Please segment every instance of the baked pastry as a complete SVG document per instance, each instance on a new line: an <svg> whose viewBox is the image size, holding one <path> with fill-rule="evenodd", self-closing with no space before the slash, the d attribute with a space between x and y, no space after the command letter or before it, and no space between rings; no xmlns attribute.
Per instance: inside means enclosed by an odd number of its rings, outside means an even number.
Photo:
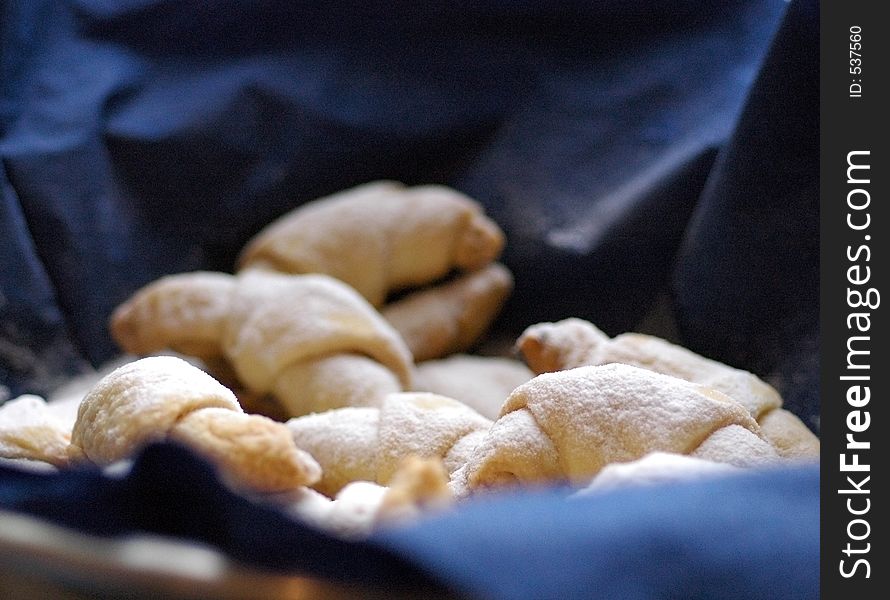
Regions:
<svg viewBox="0 0 890 600"><path fill-rule="evenodd" d="M68 462L68 448L71 430L51 410L44 399L35 395L26 394L6 402L0 408L0 459L23 459L48 463L57 467L64 467Z"/></svg>
<svg viewBox="0 0 890 600"><path fill-rule="evenodd" d="M623 364L611 364L603 366L590 366L540 375L515 389L503 406L501 415L473 451L467 464L454 476L466 490L502 485L567 481L577 486L586 483L609 463L632 461L654 451L674 452L741 466L768 464L779 460L772 446L760 437L759 426L743 407L720 392L676 378Z"/></svg>
<svg viewBox="0 0 890 600"><path fill-rule="evenodd" d="M681 454L662 452L652 452L636 460L623 463L613 463L606 466L593 478L589 484L569 497L576 498L621 488L654 485L730 475L741 471L738 467L728 464Z"/></svg>
<svg viewBox="0 0 890 600"><path fill-rule="evenodd" d="M392 181L380 181L363 185L308 203L288 213L259 232L244 248L239 259L238 268L258 267L286 273L324 273L346 282L377 307L382 306L391 292L427 284L442 278L453 270L477 270L496 259L504 244L503 232L486 216L476 202L454 190L441 186L408 187Z"/></svg>
<svg viewBox="0 0 890 600"><path fill-rule="evenodd" d="M452 281L412 293L400 300L389 304L381 309L382 315L399 333L405 341L417 362L438 358L470 349L483 335L502 307L513 288L512 274L502 264L493 263L477 271L461 275Z"/></svg>
<svg viewBox="0 0 890 600"><path fill-rule="evenodd" d="M330 531L342 537L357 539L365 538L377 528L406 521L447 507L453 499L447 485L447 475L440 459L409 456L395 472L389 487L366 481L354 481L343 487L332 499L310 488L302 488L284 494L266 495L262 499L278 505L287 512L319 528Z"/></svg>
<svg viewBox="0 0 890 600"><path fill-rule="evenodd" d="M464 464L473 448L491 425L490 421L456 400L428 393L407 392L391 394L385 398L380 408L364 407L342 408L292 419L286 422L297 444L312 454L322 467L323 477L312 487L331 497L350 482L363 480L388 486L400 464L409 456L441 458L449 475Z"/></svg>
<svg viewBox="0 0 890 600"><path fill-rule="evenodd" d="M515 388L531 379L534 375L521 361L509 358L456 354L446 358L419 363L416 368L414 390L419 391L426 391L453 398L467 405L486 418L496 419L505 400Z"/></svg>
<svg viewBox="0 0 890 600"><path fill-rule="evenodd" d="M343 283L325 275L290 275L254 270L234 276L219 273L199 272L167 276L145 287L116 309L111 320L112 336L125 351L136 354L150 354L166 348L197 356L212 365L229 365L237 380L253 395L273 394L289 417L349 405L376 405L386 394L411 387L412 356L397 333L360 295Z"/></svg>
<svg viewBox="0 0 890 600"><path fill-rule="evenodd" d="M441 458L437 456L423 458L416 455L409 455L401 463L391 478L387 490L382 499L379 514L380 522L397 522L415 518L424 513L441 509L450 504L453 497L448 485L448 473Z"/></svg>
<svg viewBox="0 0 890 600"><path fill-rule="evenodd" d="M512 289L512 276L503 265L492 265L504 246L504 234L475 201L448 187L427 185L410 188L396 182L382 181L367 184L300 206L263 229L244 248L237 264L240 271L253 268L289 273L324 273L346 282L379 309L403 337L417 362L469 349L487 329ZM384 307L394 292L408 291L402 298ZM452 280L441 281L454 272L459 274Z"/></svg>
<svg viewBox="0 0 890 600"><path fill-rule="evenodd" d="M601 365L611 363L629 364L703 385L720 391L743 405L761 425L763 435L772 442L781 455L788 458L812 459L819 456L819 440L797 417L782 408L782 398L774 388L753 374L701 356L682 347L653 336L633 333L626 333L611 339L591 323L578 319L568 319L555 323L542 323L529 327L520 337L517 344L527 363L537 373L557 371L585 365Z"/></svg>
<svg viewBox="0 0 890 600"><path fill-rule="evenodd" d="M244 414L232 392L201 370L178 358L167 356L143 358L120 367L101 379L81 401L67 454L73 462L88 461L98 465L107 465L128 457L145 444L157 440L173 440L188 446L217 465L221 475L235 485L262 492L283 491L314 483L321 475L319 466L310 455L296 446L286 426L262 416Z"/></svg>

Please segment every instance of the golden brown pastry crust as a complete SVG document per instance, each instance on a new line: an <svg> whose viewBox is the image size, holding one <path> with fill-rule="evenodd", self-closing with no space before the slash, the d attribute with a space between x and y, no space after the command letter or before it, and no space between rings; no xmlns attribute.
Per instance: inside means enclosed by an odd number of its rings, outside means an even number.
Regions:
<svg viewBox="0 0 890 600"><path fill-rule="evenodd" d="M741 404L763 425L765 418L781 409L782 399L773 387L750 373L701 356L682 347L653 336L629 333L610 338L590 323L579 319L568 319L555 323L541 323L529 327L518 340L517 345L530 367L537 373L557 371L585 365L601 365L611 363L629 364L703 385L718 390ZM784 457L815 458L819 456L819 441L803 423L785 410L783 416L773 416L775 426L763 427L763 434Z"/></svg>
<svg viewBox="0 0 890 600"><path fill-rule="evenodd" d="M407 457L398 468L389 487L366 481L354 481L343 486L333 499L307 487L281 494L263 495L262 499L275 504L297 517L315 526L332 532L342 537L357 539L365 538L378 527L415 518L446 507L454 500L447 486L447 475L440 460L435 458Z"/></svg>
<svg viewBox="0 0 890 600"><path fill-rule="evenodd" d="M451 502L453 497L448 485L448 473L440 457L421 457L412 455L405 458L392 477L387 490L382 499L377 518L382 521L396 521L418 517L421 513L443 508Z"/></svg>
<svg viewBox="0 0 890 600"><path fill-rule="evenodd" d="M232 393L201 370L176 357L160 356L146 358L124 365L101 379L82 401L72 433L68 455L75 461L87 460L99 465L107 465L130 456L141 447L154 440L172 439L187 445L219 466L223 476L234 484L265 492L282 491L313 483L321 476L320 468L310 455L298 448L284 425L261 416L244 414Z"/></svg>
<svg viewBox="0 0 890 600"><path fill-rule="evenodd" d="M381 311L383 316L401 334L417 362L433 359L468 350L481 338L503 306L513 287L513 276L503 265L493 263L475 272L464 274L449 282L412 293L401 300L386 305Z"/></svg>
<svg viewBox="0 0 890 600"><path fill-rule="evenodd" d="M296 446L288 429L281 424L266 417L220 408L207 408L192 412L182 417L169 431L168 437L190 447L219 466L222 475L237 485L254 490L272 492L291 489L297 486L309 484L320 477L320 468L310 455Z"/></svg>
<svg viewBox="0 0 890 600"><path fill-rule="evenodd" d="M363 480L387 485L407 456L439 457L447 469L454 470L465 462L471 447L463 446L460 441L486 431L492 423L468 407L452 399L428 393L391 393L379 408L344 408L292 419L286 422L298 445L312 454L323 468L323 477L313 488L333 497L346 483Z"/></svg>
<svg viewBox="0 0 890 600"><path fill-rule="evenodd" d="M24 395L8 401L0 407L0 458L9 459L23 459L46 462L57 467L64 467L68 462L67 448L70 440L70 431L49 409L44 399L34 395Z"/></svg>
<svg viewBox="0 0 890 600"><path fill-rule="evenodd" d="M503 247L503 235L498 226L485 216L477 203L456 191L442 186L406 187L396 182L382 181L367 184L323 198L297 208L266 227L247 244L239 258L239 269L258 267L289 273L324 273L348 283L375 306L381 306L391 291L427 284L442 278L454 269L475 270L495 260Z"/></svg>
<svg viewBox="0 0 890 600"><path fill-rule="evenodd" d="M820 441L804 424L798 417L786 410L778 408L764 414L759 421L764 437L772 443L781 456L792 459L811 460L820 456Z"/></svg>
<svg viewBox="0 0 890 600"><path fill-rule="evenodd" d="M475 450L463 472L468 489L510 483L537 483L564 479L579 485L586 482L608 463L635 460L654 450L691 454L716 433L730 426L737 426L751 443L769 456L763 462L778 459L769 444L760 438L758 425L743 407L719 392L678 379L628 365L612 364L540 375L515 390L504 405L501 416ZM721 456L723 462L750 461L747 453ZM700 458L712 458L707 452Z"/></svg>
<svg viewBox="0 0 890 600"><path fill-rule="evenodd" d="M431 392L453 398L469 406L488 419L496 419L505 400L515 388L531 379L535 375L520 361L512 358L456 354L443 359L427 361L417 365L414 390Z"/></svg>
<svg viewBox="0 0 890 600"><path fill-rule="evenodd" d="M238 293L234 295L222 342L225 354L233 364L240 378L248 387L258 391L269 391L277 375L290 365L334 354L354 353L367 355L388 368L408 387L411 381L412 357L397 333L352 289L340 282L325 275L292 276L274 273L250 271L239 275Z"/></svg>
<svg viewBox="0 0 890 600"><path fill-rule="evenodd" d="M144 354L168 348L180 351L199 349L201 359L230 369L248 392L257 395L273 392L291 417L321 408L374 404L387 394L410 386L413 367L412 355L396 332L365 300L345 284L325 275L289 275L251 270L236 276L200 272L169 276L145 287L114 312L111 329L118 344L129 353ZM339 368L346 362L362 368Z"/></svg>
<svg viewBox="0 0 890 600"><path fill-rule="evenodd" d="M194 272L163 277L139 290L129 299L115 309L110 320L110 328L113 338L125 351L135 354L147 354L168 349L204 359L212 359L221 355L220 340L230 306L230 298L236 286L236 280L228 274L210 272Z"/></svg>
<svg viewBox="0 0 890 600"><path fill-rule="evenodd" d="M146 358L124 365L102 378L82 400L72 432L70 452L73 458L85 458L97 464L105 465L130 456L139 448L152 441L166 438L170 429L186 414L204 408L217 407L240 412L241 408L233 393L204 372L178 358L163 356Z"/></svg>
<svg viewBox="0 0 890 600"><path fill-rule="evenodd" d="M528 327L517 341L517 345L530 367L537 373L557 371L581 366L620 363L631 365L701 384L723 392L744 405L754 417L781 405L781 398L776 390L752 374L695 354L687 349L653 336L633 333L626 333L611 339L591 323L578 319L567 319L556 323L541 323Z"/></svg>

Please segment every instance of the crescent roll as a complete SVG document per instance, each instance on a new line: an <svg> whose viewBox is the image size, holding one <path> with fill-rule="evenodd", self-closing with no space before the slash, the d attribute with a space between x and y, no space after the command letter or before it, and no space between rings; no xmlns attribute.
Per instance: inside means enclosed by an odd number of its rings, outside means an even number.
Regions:
<svg viewBox="0 0 890 600"><path fill-rule="evenodd" d="M632 461L654 451L679 453L740 466L774 463L778 458L771 445L761 438L759 426L742 406L720 392L676 378L620 363L596 367L590 366L540 375L515 389L502 408L501 415L474 450L460 477L466 489L512 484L527 484L551 481L567 481L577 485L585 484L607 464Z"/></svg>
<svg viewBox="0 0 890 600"><path fill-rule="evenodd" d="M325 275L292 275L252 270L233 276L220 273L198 272L167 276L143 288L113 312L111 323L112 336L123 349L134 354L148 354L167 348L197 356L210 364L229 365L237 380L253 395L273 394L289 417L340 406L377 404L386 394L410 387L413 368L412 356L397 332L364 299L346 284Z"/></svg>
<svg viewBox="0 0 890 600"><path fill-rule="evenodd" d="M430 392L453 398L467 405L488 419L496 419L505 400L515 388L531 379L534 375L521 361L511 358L456 354L443 359L426 361L417 365L415 380L415 390Z"/></svg>
<svg viewBox="0 0 890 600"><path fill-rule="evenodd" d="M504 243L503 233L483 212L476 202L452 189L434 185L410 187L394 182L382 181L362 185L301 206L272 223L254 237L244 248L239 259L239 269L258 267L289 273L325 273L349 284L375 306L381 306L392 291L427 284L442 278L453 270L476 270L493 261L500 253Z"/></svg>
<svg viewBox="0 0 890 600"><path fill-rule="evenodd" d="M732 465L680 454L661 452L652 452L639 459L624 463L612 463L603 468L586 487L574 493L570 498L578 498L625 487L646 486L724 476L742 472L739 468Z"/></svg>
<svg viewBox="0 0 890 600"><path fill-rule="evenodd" d="M64 467L68 462L67 450L70 440L70 427L66 427L62 420L54 414L42 397L27 394L8 401L0 406L0 459L23 459L48 463L57 467Z"/></svg>
<svg viewBox="0 0 890 600"><path fill-rule="evenodd" d="M388 395L379 408L367 407L348 407L291 419L287 423L298 445L312 454L322 467L323 477L312 487L329 496L333 496L348 483L362 480L387 485L404 460L410 456L441 458L447 472L451 474L464 464L475 446L492 422L454 399L429 393L407 392Z"/></svg>
<svg viewBox="0 0 890 600"><path fill-rule="evenodd" d="M611 338L590 323L580 319L568 319L555 323L541 323L529 327L518 340L517 344L527 363L537 373L557 371L585 365L601 365L611 363L624 363L683 379L718 390L743 405L761 425L763 435L770 440L781 455L788 458L816 458L819 454L819 439L793 414L781 408L783 399L774 388L753 374L701 356L682 347L653 336L633 333L627 333Z"/></svg>
<svg viewBox="0 0 890 600"><path fill-rule="evenodd" d="M378 308L403 337L416 360L424 360L466 350L480 338L497 315L512 287L512 276L504 266L491 264L501 253L505 239L499 227L484 214L479 204L453 189L434 185L407 187L397 182L381 181L362 185L306 204L282 216L255 236L243 249L238 265L239 271L253 268L289 273L325 273L347 283ZM391 294L404 291L402 298L384 307ZM454 280L446 278L456 272Z"/></svg>
<svg viewBox="0 0 890 600"><path fill-rule="evenodd" d="M381 309L382 316L401 334L417 362L433 359L468 350L481 338L500 310L513 288L512 274L501 264L493 263L479 270L462 275L452 281L415 292L398 301L389 304Z"/></svg>
<svg viewBox="0 0 890 600"><path fill-rule="evenodd" d="M440 459L409 456L394 474L389 487L366 481L354 481L344 486L332 499L310 488L303 488L282 494L267 495L261 498L279 506L291 514L318 527L350 539L363 539L380 527L404 522L443 509L454 500L447 485L447 475Z"/></svg>
<svg viewBox="0 0 890 600"><path fill-rule="evenodd" d="M176 357L160 356L141 359L120 367L101 379L82 400L72 432L68 453L73 462L88 461L98 465L106 465L128 457L150 441L168 439L180 442L209 459L220 468L221 474L237 485L260 492L279 492L314 483L321 475L319 464L307 453L296 446L286 426L265 417L244 414L233 393L201 370Z"/></svg>

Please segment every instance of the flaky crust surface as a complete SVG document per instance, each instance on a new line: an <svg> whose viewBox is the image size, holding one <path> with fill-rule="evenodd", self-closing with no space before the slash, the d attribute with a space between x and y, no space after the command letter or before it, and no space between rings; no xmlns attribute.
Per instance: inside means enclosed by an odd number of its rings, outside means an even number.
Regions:
<svg viewBox="0 0 890 600"><path fill-rule="evenodd" d="M418 362L469 350L482 336L500 311L513 288L512 274L501 264L493 263L477 271L461 275L452 281L410 294L401 300L389 304L382 309L382 315L400 334Z"/></svg>
<svg viewBox="0 0 890 600"><path fill-rule="evenodd" d="M51 411L43 398L33 395L24 395L0 405L0 458L9 459L25 459L33 461L42 461L58 467L65 466L68 462L68 448L70 437L70 431Z"/></svg>
<svg viewBox="0 0 890 600"><path fill-rule="evenodd" d="M588 481L608 463L635 460L654 450L689 454L718 430L736 424L758 438L760 428L744 408L721 393L678 379L627 365L611 364L597 367L590 366L540 375L515 390L504 404L501 416L475 451L466 469L467 483L470 488L510 482L538 482L550 480L568 480L578 484Z"/></svg>
<svg viewBox="0 0 890 600"><path fill-rule="evenodd" d="M411 386L413 357L398 333L356 292L345 284L325 275L296 275L250 270L237 276L200 272L169 276L146 286L114 312L111 330L122 349L137 354L171 348L183 351L195 349L206 364L214 365L254 396L274 393L290 416L324 408L378 403L386 394Z"/></svg>
<svg viewBox="0 0 890 600"><path fill-rule="evenodd" d="M819 441L796 416L781 409L783 399L774 388L753 374L701 356L687 349L653 336L629 333L610 338L590 323L579 319L568 319L555 323L540 323L527 328L516 344L534 372L549 372L573 368L578 366L617 363L629 364L703 385L722 392L745 407L761 425L763 436L771 442L780 455L791 458L814 459L819 457Z"/></svg>
<svg viewBox="0 0 890 600"><path fill-rule="evenodd" d="M496 419L505 400L515 388L531 379L534 375L522 362L509 358L456 354L443 359L427 361L417 365L415 380L415 390L431 392L453 398L469 406L488 419Z"/></svg>
<svg viewBox="0 0 890 600"><path fill-rule="evenodd" d="M402 463L409 456L440 458L445 466L454 469L463 464L464 457L457 458L452 454L468 452L460 441L489 429L491 422L461 403L449 398L428 393L407 392L388 395L380 408L344 408L292 419L286 422L298 445L310 452L321 465L324 472L322 479L313 487L330 496L335 495L343 486L352 481L365 480L387 485Z"/></svg>
<svg viewBox="0 0 890 600"><path fill-rule="evenodd" d="M132 455L135 450L153 440L163 439L174 425L185 415L201 408L218 407L241 413L241 408L233 393L207 374L178 358L161 356L146 358L126 364L100 380L82 400L71 436L72 458L84 457L97 464L105 465Z"/></svg>
<svg viewBox="0 0 890 600"><path fill-rule="evenodd" d="M107 465L130 456L150 441L170 439L188 446L217 465L223 477L235 485L266 492L282 491L313 483L321 476L320 468L310 455L296 446L287 427L266 417L244 414L233 393L201 370L178 358L167 356L145 358L126 364L102 378L81 402L72 433L68 454L74 460L87 460L99 465Z"/></svg>
<svg viewBox="0 0 890 600"><path fill-rule="evenodd" d="M503 247L503 234L497 226L485 216L477 203L456 191L442 186L421 186L409 188L395 182L384 181L370 183L323 198L299 207L271 224L254 237L243 250L239 262L239 268L259 267L290 273L326 273L351 285L375 306L381 306L391 291L426 284L443 277L453 269L475 270L495 259Z"/></svg>

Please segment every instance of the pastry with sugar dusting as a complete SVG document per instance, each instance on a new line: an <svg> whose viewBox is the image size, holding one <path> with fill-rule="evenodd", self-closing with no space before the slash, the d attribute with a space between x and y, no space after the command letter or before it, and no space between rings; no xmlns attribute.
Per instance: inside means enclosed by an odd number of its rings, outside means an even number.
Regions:
<svg viewBox="0 0 890 600"><path fill-rule="evenodd" d="M422 362L417 365L415 379L415 390L430 392L453 398L467 405L488 419L496 419L505 400L515 388L531 379L534 375L520 360L498 356L482 356L462 354L456 354L446 358Z"/></svg>
<svg viewBox="0 0 890 600"><path fill-rule="evenodd" d="M0 458L14 460L38 461L58 467L67 465L71 429L51 409L43 397L27 394L8 401L0 406Z"/></svg>
<svg viewBox="0 0 890 600"><path fill-rule="evenodd" d="M176 357L161 356L144 358L124 365L101 379L81 401L68 452L72 462L88 461L98 465L107 465L126 458L151 441L172 440L186 445L219 466L221 476L237 486L264 492L284 491L315 483L321 476L320 467L312 457L296 445L285 426L266 417L244 413L232 392L203 371Z"/></svg>
<svg viewBox="0 0 890 600"><path fill-rule="evenodd" d="M443 186L408 187L393 181L379 181L366 184L319 199L294 209L259 232L244 248L239 259L239 268L260 267L287 273L325 273L349 284L375 306L382 306L392 291L428 284L442 278L455 269L471 271L481 268L497 258L504 244L503 234L496 224L486 217L477 203L459 192Z"/></svg>
<svg viewBox="0 0 890 600"><path fill-rule="evenodd" d="M613 463L606 466L593 478L589 484L573 494L569 498L578 498L623 488L659 485L732 475L741 472L740 468L732 465L681 454L662 452L652 452L636 460L620 463Z"/></svg>
<svg viewBox="0 0 890 600"><path fill-rule="evenodd" d="M410 388L413 368L412 356L399 335L359 294L342 282L326 275L288 275L251 269L236 276L221 273L199 272L167 276L148 285L115 310L111 322L112 336L124 350L136 354L150 354L166 348L197 356L209 364L227 366L245 389L255 395L272 394L288 417L350 405L376 405L386 394Z"/></svg>
<svg viewBox="0 0 890 600"><path fill-rule="evenodd" d="M632 461L654 451L680 453L743 467L772 464L780 460L772 446L762 438L758 424L742 406L718 391L679 379L624 364L612 364L603 366L590 366L540 375L515 389L502 408L500 416L472 452L467 464L452 476L458 487L467 490L513 484L537 484L560 481L580 485L587 482L609 463Z"/></svg>
<svg viewBox="0 0 890 600"><path fill-rule="evenodd" d="M310 452L322 467L323 477L312 487L332 497L349 482L367 481L388 485L401 462L411 455L424 458L439 457L449 475L462 466L475 446L482 438L492 422L456 400L430 393L407 392L388 395L379 408L367 407L342 408L291 419L287 423L298 445Z"/></svg>
<svg viewBox="0 0 890 600"><path fill-rule="evenodd" d="M553 372L586 365L601 365L611 363L629 364L703 385L722 392L744 406L759 423L763 434L783 457L805 459L818 459L820 446L818 438L793 414L781 408L783 399L774 388L753 374L701 356L687 349L657 337L634 333L627 333L611 338L587 321L572 318L554 323L540 323L527 328L516 343L529 366L537 373Z"/></svg>
<svg viewBox="0 0 890 600"><path fill-rule="evenodd" d="M303 488L281 494L265 495L259 498L277 506L306 522L346 538L363 539L377 529L400 524L433 513L440 512L450 506L454 499L447 485L447 474L440 458L408 456L396 470L389 485L384 486L368 481L354 481L343 487L332 499L311 488Z"/></svg>
<svg viewBox="0 0 890 600"><path fill-rule="evenodd" d="M513 289L513 279L509 269L498 263L493 263L475 272L464 274L448 282L411 293L404 298L384 306L381 310L383 317L399 332L418 362L443 357L471 349L487 330Z"/></svg>
<svg viewBox="0 0 890 600"><path fill-rule="evenodd" d="M393 181L375 181L304 204L271 223L247 243L239 258L238 270L260 269L289 273L324 273L351 285L382 313L402 335L417 360L436 358L469 349L489 326L512 289L512 277L504 265L494 264L504 245L503 233L474 200L446 186L430 185L408 187ZM395 292L406 292L405 296L384 308ZM446 278L456 272L453 281Z"/></svg>

